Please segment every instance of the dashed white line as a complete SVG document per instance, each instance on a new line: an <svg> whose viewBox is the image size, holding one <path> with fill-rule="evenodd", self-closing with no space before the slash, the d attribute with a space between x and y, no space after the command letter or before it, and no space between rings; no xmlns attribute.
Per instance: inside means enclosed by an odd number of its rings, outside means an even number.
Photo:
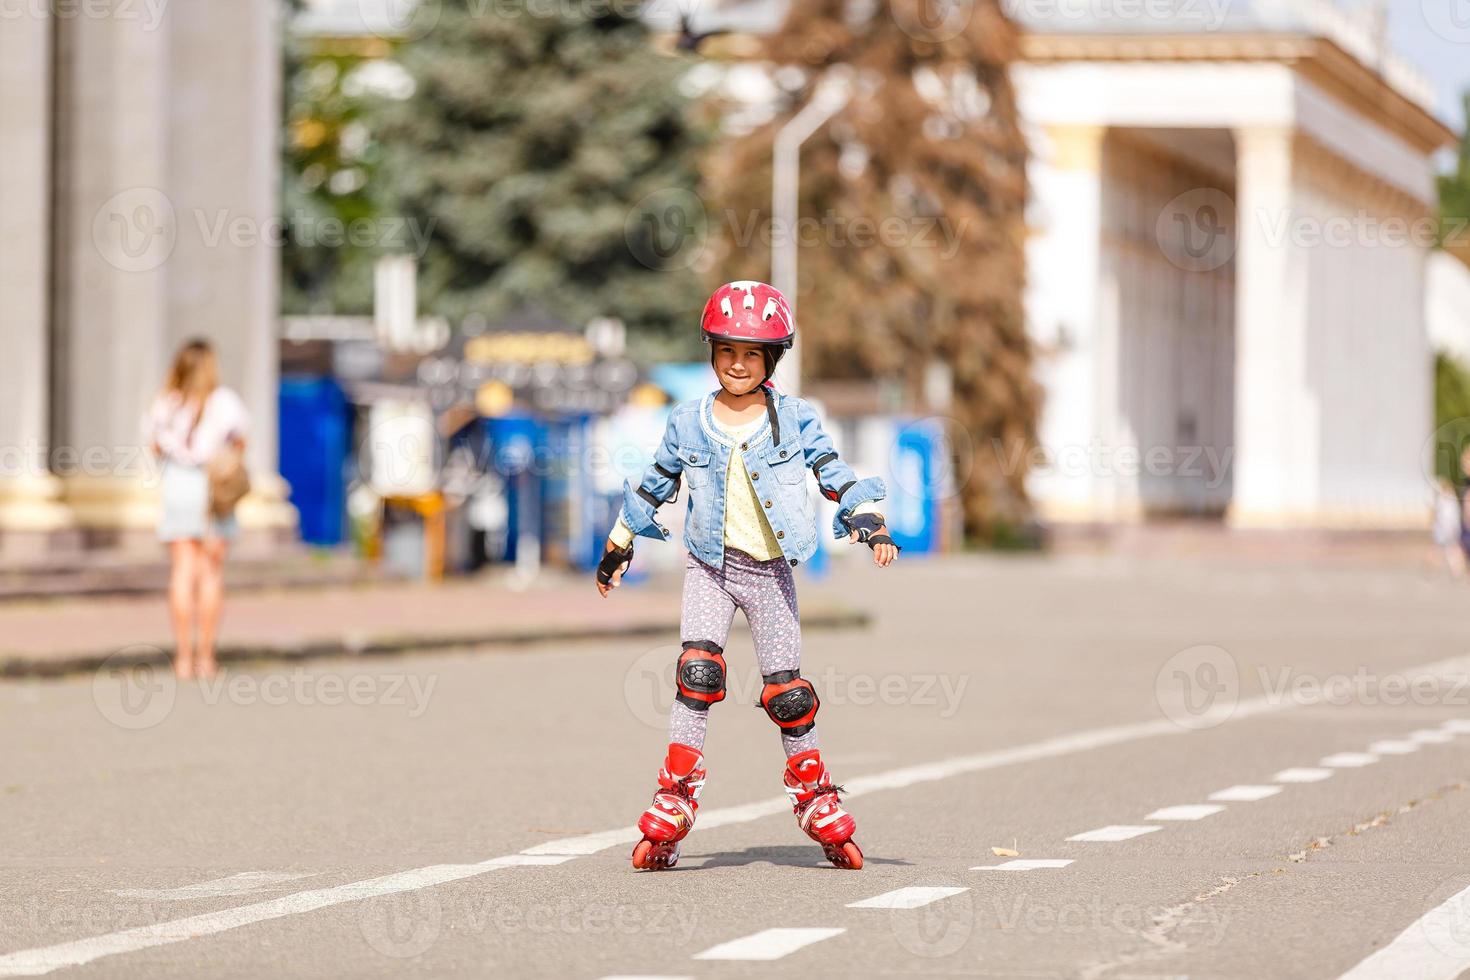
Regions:
<svg viewBox="0 0 1470 980"><path fill-rule="evenodd" d="M1470 938L1464 935L1464 924L1470 916L1470 888L1466 888L1415 921L1388 945L1372 954L1343 975L1341 980L1453 980L1470 966Z"/></svg>
<svg viewBox="0 0 1470 980"><path fill-rule="evenodd" d="M1156 826L1124 825L1110 825L1104 827L1067 837L1066 841L1085 842L1116 842L1128 840L1163 828Z"/></svg>
<svg viewBox="0 0 1470 980"><path fill-rule="evenodd" d="M1332 768L1359 768L1376 763L1380 759L1376 754L1356 752L1342 752L1324 757L1320 761L1320 765Z"/></svg>
<svg viewBox="0 0 1470 980"><path fill-rule="evenodd" d="M878 909L914 909L928 905L936 901L969 891L967 887L911 886L887 892L870 898L846 904L848 908Z"/></svg>
<svg viewBox="0 0 1470 980"><path fill-rule="evenodd" d="M1308 783L1321 781L1330 778L1334 770L1319 768L1289 768L1279 772L1272 777L1274 782L1285 783Z"/></svg>
<svg viewBox="0 0 1470 980"><path fill-rule="evenodd" d="M1470 719L1452 719L1443 723L1440 727L1443 731L1459 734L1465 734L1470 733Z"/></svg>
<svg viewBox="0 0 1470 980"><path fill-rule="evenodd" d="M1226 808L1217 804L1190 804L1170 806L1158 809L1146 815L1143 819L1150 820L1173 821L1195 821L1222 811Z"/></svg>
<svg viewBox="0 0 1470 980"><path fill-rule="evenodd" d="M1409 737L1412 741L1422 744L1446 744L1454 742L1454 735L1448 731L1421 729L1410 733Z"/></svg>
<svg viewBox="0 0 1470 980"><path fill-rule="evenodd" d="M1421 746L1416 742L1408 740L1383 740L1369 744L1369 751L1380 754L1391 755L1405 755L1418 751Z"/></svg>
<svg viewBox="0 0 1470 980"><path fill-rule="evenodd" d="M971 871L1025 871L1063 868L1073 863L1073 859L1014 859L995 865L971 867Z"/></svg>
<svg viewBox="0 0 1470 980"><path fill-rule="evenodd" d="M706 960L770 961L782 958L810 945L839 935L847 930L841 928L772 928L720 944L695 955L693 959Z"/></svg>
<svg viewBox="0 0 1470 980"><path fill-rule="evenodd" d="M1225 789L1209 794L1208 799L1223 802L1254 802L1280 793L1283 787L1272 785L1263 785L1243 784L1229 787Z"/></svg>

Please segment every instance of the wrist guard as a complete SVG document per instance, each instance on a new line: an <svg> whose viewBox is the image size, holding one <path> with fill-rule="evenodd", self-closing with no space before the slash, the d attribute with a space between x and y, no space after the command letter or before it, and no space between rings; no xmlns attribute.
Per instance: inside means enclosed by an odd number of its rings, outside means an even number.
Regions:
<svg viewBox="0 0 1470 980"><path fill-rule="evenodd" d="M843 522L849 531L856 531L858 535L858 541L869 545L870 549L875 549L878 544L893 544L899 551L903 550L893 540L890 535L877 533L885 525L885 517L880 513L863 513L844 517Z"/></svg>
<svg viewBox="0 0 1470 980"><path fill-rule="evenodd" d="M605 585L610 583L612 574L622 565L627 562L630 568L634 549L631 545L624 549L615 548L609 551L605 552L597 567L596 579L599 584Z"/></svg>

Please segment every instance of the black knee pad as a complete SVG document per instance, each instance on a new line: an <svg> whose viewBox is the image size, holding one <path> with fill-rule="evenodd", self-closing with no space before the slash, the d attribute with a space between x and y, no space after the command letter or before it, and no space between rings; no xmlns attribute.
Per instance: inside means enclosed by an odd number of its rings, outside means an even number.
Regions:
<svg viewBox="0 0 1470 980"><path fill-rule="evenodd" d="M764 684L759 702L770 718L781 728L783 735L797 737L804 735L814 728L814 718L820 703L814 688L809 681L790 670L763 676Z"/></svg>
<svg viewBox="0 0 1470 980"><path fill-rule="evenodd" d="M725 699L726 668L721 646L711 641L692 640L682 642L683 649L676 666L677 700L692 710L707 711L710 705Z"/></svg>

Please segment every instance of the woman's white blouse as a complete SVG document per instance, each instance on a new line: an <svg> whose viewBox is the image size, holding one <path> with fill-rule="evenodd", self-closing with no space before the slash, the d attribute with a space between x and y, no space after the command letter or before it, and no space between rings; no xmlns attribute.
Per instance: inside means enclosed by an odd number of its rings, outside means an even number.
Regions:
<svg viewBox="0 0 1470 980"><path fill-rule="evenodd" d="M164 456L172 461L187 465L202 465L208 462L232 436L246 437L249 426L248 413L242 400L233 390L223 386L217 386L205 402L202 416L191 437L189 430L194 420L194 411L183 403L182 396L176 392L162 393L156 397L144 419L143 430L146 442L157 443Z"/></svg>

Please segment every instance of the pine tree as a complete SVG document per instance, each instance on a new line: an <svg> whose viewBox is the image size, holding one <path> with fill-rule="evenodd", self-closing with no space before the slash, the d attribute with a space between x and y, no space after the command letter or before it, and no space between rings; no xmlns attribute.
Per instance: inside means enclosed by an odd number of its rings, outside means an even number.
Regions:
<svg viewBox="0 0 1470 980"><path fill-rule="evenodd" d="M834 70L856 73L853 99L802 150L800 266L797 301L804 373L813 378L898 378L911 396L918 393L925 365L938 358L952 368L958 469L968 534L993 538L1027 517L1024 461L1034 442L1041 395L1032 375L1032 350L1025 330L1022 300L1026 152L1007 68L1016 55L1016 34L995 0L974 0L941 7L927 0L807 0L792 4L783 29L763 40L761 56L778 67L775 78L800 78L774 121L721 149L711 166L718 241L724 244L720 278L765 277L771 265L767 238L750 236L751 217L768 215L775 130L810 100L820 78ZM935 10L948 11L945 19L925 18Z"/></svg>
<svg viewBox="0 0 1470 980"><path fill-rule="evenodd" d="M476 312L492 319L531 306L579 325L596 316L617 316L628 324L631 339L657 340L688 333L689 311L702 303L701 285L678 251L665 263L666 251L638 236L649 234L643 213L670 193L691 192L698 179L693 163L700 139L678 82L686 64L653 51L646 27L625 4L486 3L482 0L441 0L434 29L402 46L400 60L416 82L412 97L385 109L378 130L392 187L390 212L414 217L432 232L419 279L425 308L455 318Z"/></svg>

